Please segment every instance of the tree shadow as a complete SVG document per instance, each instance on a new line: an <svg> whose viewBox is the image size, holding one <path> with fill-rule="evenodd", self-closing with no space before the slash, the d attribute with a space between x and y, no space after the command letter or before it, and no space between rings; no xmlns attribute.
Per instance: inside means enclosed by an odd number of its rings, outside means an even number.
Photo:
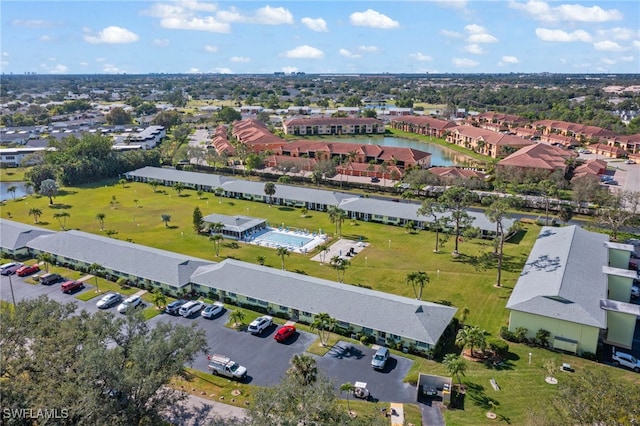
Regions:
<svg viewBox="0 0 640 426"><path fill-rule="evenodd" d="M50 204L48 207L52 209L69 209L73 207L72 205L59 203L53 203L55 204Z"/></svg>
<svg viewBox="0 0 640 426"><path fill-rule="evenodd" d="M180 227L176 225L167 225L166 228L169 229L173 229L171 230L177 229Z"/></svg>
<svg viewBox="0 0 640 426"><path fill-rule="evenodd" d="M280 206L282 207L278 207L278 210L287 212L292 211L294 211L294 208L286 206Z"/></svg>
<svg viewBox="0 0 640 426"><path fill-rule="evenodd" d="M517 245L521 243L527 232L527 230L519 230L512 236L509 239L505 240L505 244L512 244Z"/></svg>
<svg viewBox="0 0 640 426"><path fill-rule="evenodd" d="M73 195L77 194L78 191L65 189L59 189L57 192L57 196Z"/></svg>

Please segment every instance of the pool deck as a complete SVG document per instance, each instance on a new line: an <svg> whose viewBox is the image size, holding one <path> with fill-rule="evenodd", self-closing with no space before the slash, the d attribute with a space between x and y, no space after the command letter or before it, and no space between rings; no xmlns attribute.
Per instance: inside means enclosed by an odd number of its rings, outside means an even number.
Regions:
<svg viewBox="0 0 640 426"><path fill-rule="evenodd" d="M366 247L369 243L360 242L347 239L340 239L330 246L327 252L323 256L321 252L310 259L322 263L322 258L326 264L334 257L338 256L348 260L351 259ZM351 256L347 256L347 253L352 253Z"/></svg>
<svg viewBox="0 0 640 426"><path fill-rule="evenodd" d="M247 243L265 247L277 249L277 248L284 247L293 252L305 254L324 242L327 238L326 234L316 234L318 233L299 230L285 230L277 228L266 228L265 232L252 236L249 240L242 240ZM289 245L272 241L264 240L261 238L269 232L273 232L286 235L300 237L311 240L310 241L301 246Z"/></svg>

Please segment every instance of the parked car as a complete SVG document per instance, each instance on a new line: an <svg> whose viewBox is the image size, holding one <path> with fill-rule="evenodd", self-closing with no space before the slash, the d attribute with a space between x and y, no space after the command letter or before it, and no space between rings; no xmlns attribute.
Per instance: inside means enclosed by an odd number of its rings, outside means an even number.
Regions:
<svg viewBox="0 0 640 426"><path fill-rule="evenodd" d="M213 375L220 375L239 380L244 380L247 375L247 369L233 361L229 357L222 355L215 354L213 355L208 355L208 368Z"/></svg>
<svg viewBox="0 0 640 426"><path fill-rule="evenodd" d="M628 158L625 162L625 164L634 164L636 163L635 160L629 159Z"/></svg>
<svg viewBox="0 0 640 426"><path fill-rule="evenodd" d="M249 324L248 331L254 334L260 334L267 328L271 325L273 320L271 316L260 316L253 321Z"/></svg>
<svg viewBox="0 0 640 426"><path fill-rule="evenodd" d="M172 302L168 304L165 308L165 312L172 315L178 315L180 308L188 301L181 299Z"/></svg>
<svg viewBox="0 0 640 426"><path fill-rule="evenodd" d="M6 263L0 266L0 274L6 276L15 274L17 270L23 266L23 264L18 262L12 262L10 263Z"/></svg>
<svg viewBox="0 0 640 426"><path fill-rule="evenodd" d="M63 278L62 276L56 273L48 273L43 275L39 277L39 282L44 285L50 285L58 282L64 279Z"/></svg>
<svg viewBox="0 0 640 426"><path fill-rule="evenodd" d="M284 342L296 334L296 327L294 326L289 325L285 325L278 330L274 336L274 338L276 341L281 343Z"/></svg>
<svg viewBox="0 0 640 426"><path fill-rule="evenodd" d="M189 317L192 315L200 312L204 306L204 302L198 300L196 301L190 301L181 306L179 310L179 314L184 317Z"/></svg>
<svg viewBox="0 0 640 426"><path fill-rule="evenodd" d="M70 281L65 281L61 286L61 291L64 293L71 293L73 292L84 288L84 286L83 282L74 280L68 280Z"/></svg>
<svg viewBox="0 0 640 426"><path fill-rule="evenodd" d="M126 313L130 310L137 308L143 304L142 298L138 295L132 295L123 301L118 305L117 310L119 313Z"/></svg>
<svg viewBox="0 0 640 426"><path fill-rule="evenodd" d="M370 181L373 183L377 183L381 181L380 180L379 178L374 176L373 178L372 176Z"/></svg>
<svg viewBox="0 0 640 426"><path fill-rule="evenodd" d="M107 309L122 301L122 295L118 293L109 293L102 297L96 304L97 307L101 309Z"/></svg>
<svg viewBox="0 0 640 426"><path fill-rule="evenodd" d="M375 370L380 370L384 369L389 358L389 349L385 347L380 347L373 356L371 362L372 368L377 369Z"/></svg>
<svg viewBox="0 0 640 426"><path fill-rule="evenodd" d="M626 353L614 351L612 358L612 361L615 366L623 366L632 370L636 372L640 372L640 361L631 355Z"/></svg>
<svg viewBox="0 0 640 426"><path fill-rule="evenodd" d="M34 264L32 265L24 265L17 270L16 274L21 277L27 276L37 272L41 270L38 264Z"/></svg>
<svg viewBox="0 0 640 426"><path fill-rule="evenodd" d="M636 285L633 285L631 288L631 298L635 298L633 299L640 297L640 287Z"/></svg>
<svg viewBox="0 0 640 426"><path fill-rule="evenodd" d="M221 302L215 302L212 304L207 304L201 312L201 316L209 319L213 318L222 313L225 309L224 304Z"/></svg>
<svg viewBox="0 0 640 426"><path fill-rule="evenodd" d="M600 181L603 182L609 181L614 179L613 178L613 177L609 175L601 175L600 177Z"/></svg>
<svg viewBox="0 0 640 426"><path fill-rule="evenodd" d="M614 180L608 180L603 183L606 185L618 185L618 181Z"/></svg>

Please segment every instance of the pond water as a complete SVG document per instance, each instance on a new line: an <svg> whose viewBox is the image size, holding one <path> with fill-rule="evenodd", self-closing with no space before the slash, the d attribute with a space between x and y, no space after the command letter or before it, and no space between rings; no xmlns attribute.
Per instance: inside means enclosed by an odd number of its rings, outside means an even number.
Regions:
<svg viewBox="0 0 640 426"><path fill-rule="evenodd" d="M468 162L469 158L445 147L439 145L408 139L391 136L374 135L376 136L358 137L341 137L330 140L331 142L352 143L411 148L431 153L431 166L450 166L457 165L461 166Z"/></svg>
<svg viewBox="0 0 640 426"><path fill-rule="evenodd" d="M26 195L27 195L27 191L24 185L24 182L0 182L0 201L10 200L14 199L18 199ZM16 189L15 193L8 192L10 187L15 187Z"/></svg>

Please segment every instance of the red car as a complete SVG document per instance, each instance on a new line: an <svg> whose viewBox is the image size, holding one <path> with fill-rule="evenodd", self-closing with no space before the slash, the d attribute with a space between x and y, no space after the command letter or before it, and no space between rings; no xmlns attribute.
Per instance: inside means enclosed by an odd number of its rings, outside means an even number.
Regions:
<svg viewBox="0 0 640 426"><path fill-rule="evenodd" d="M80 281L71 280L64 282L61 286L61 291L64 293L71 293L73 292L84 288L84 284Z"/></svg>
<svg viewBox="0 0 640 426"><path fill-rule="evenodd" d="M17 269L16 274L21 277L27 276L37 272L41 270L38 264L34 264L32 265L24 265Z"/></svg>
<svg viewBox="0 0 640 426"><path fill-rule="evenodd" d="M289 326L291 325L287 326L284 326L278 330L274 336L274 339L278 342L284 342L296 333L296 329L295 326Z"/></svg>

